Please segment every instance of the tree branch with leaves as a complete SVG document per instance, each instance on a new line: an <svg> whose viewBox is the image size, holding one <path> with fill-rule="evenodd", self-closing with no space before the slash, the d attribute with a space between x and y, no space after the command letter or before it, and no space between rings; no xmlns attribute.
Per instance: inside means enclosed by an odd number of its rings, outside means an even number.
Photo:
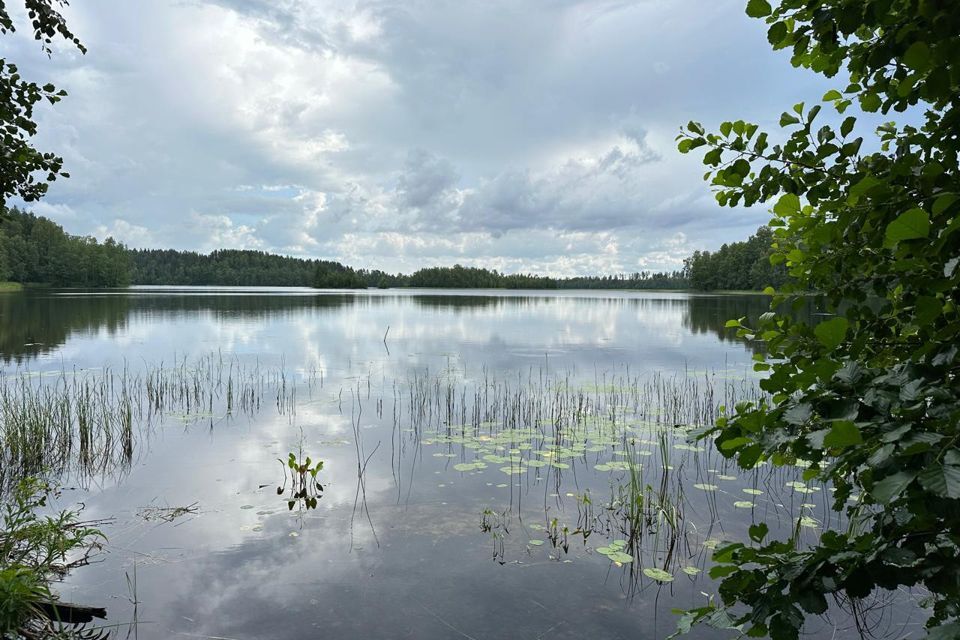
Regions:
<svg viewBox="0 0 960 640"><path fill-rule="evenodd" d="M10 197L18 197L28 202L40 199L47 191L50 183L61 177L70 177L64 170L62 158L51 152L43 152L33 147L32 138L37 134L37 125L34 119L34 107L45 100L54 105L67 95L50 83L41 85L23 78L17 65L0 57L0 137L2 144L0 155L0 209L5 207ZM84 54L86 50L77 37L71 32L58 8L68 5L65 0L25 0L25 6L34 37L48 56L52 54L52 40L59 37L76 46ZM14 32L16 27L4 0L0 0L0 35Z"/></svg>
<svg viewBox="0 0 960 640"><path fill-rule="evenodd" d="M827 612L827 597L863 598L877 590L919 586L929 593L927 629L931 638L960 638L960 364L958 360L960 285L960 13L952 0L749 0L746 14L766 21L772 48L792 50L792 64L844 81L809 109L802 102L780 117L780 145L753 123L725 121L714 134L695 121L682 128L677 145L682 154L703 148L707 176L721 207L773 203L773 264L786 265L791 278L780 290L769 289L773 305L756 326L745 326L745 318L728 323L739 335L767 342L767 355L755 355L767 400L737 405L699 437L712 439L720 452L748 470L765 460L780 466L809 461L804 478L829 483L834 489L832 509L845 515L845 529L824 531L817 544L802 549L795 538L770 541L765 524L750 526L749 541L717 549L711 576L718 578L721 603L686 612L680 629L699 622L739 628L750 637L797 638L807 615ZM855 108L872 113L910 112L916 125L883 124L870 137L854 136L858 117L846 113ZM782 311L812 291L833 316L815 326L793 321ZM823 106L834 109L839 126L818 123Z"/></svg>

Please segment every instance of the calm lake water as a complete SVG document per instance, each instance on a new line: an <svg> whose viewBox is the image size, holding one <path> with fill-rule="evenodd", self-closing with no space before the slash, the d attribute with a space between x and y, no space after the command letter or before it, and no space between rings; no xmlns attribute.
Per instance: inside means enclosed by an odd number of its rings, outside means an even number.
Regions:
<svg viewBox="0 0 960 640"><path fill-rule="evenodd" d="M85 519L112 519L103 528L110 540L98 563L76 570L60 588L65 600L107 606L115 637L164 638L665 638L677 624L672 608L702 605L716 588L706 574L711 549L723 541L744 539L750 522L765 521L782 534L799 525L807 542L831 522L829 487L802 484L800 467L742 472L711 449L687 442L689 430L710 422L718 406L758 394L750 363L755 347L735 339L723 326L727 319L766 312L765 297L618 292L389 291L335 292L288 289L136 288L113 291L42 290L0 297L0 347L8 399L58 400L68 407L39 440L3 453L7 477L42 466L63 479L65 504L83 502ZM883 607L883 600L863 614L878 633L908 633L923 624L907 607ZM325 463L305 499L294 495L288 454ZM853 638L853 618L837 606L827 618L810 621L809 631ZM731 633L699 628L693 637L729 637Z"/></svg>

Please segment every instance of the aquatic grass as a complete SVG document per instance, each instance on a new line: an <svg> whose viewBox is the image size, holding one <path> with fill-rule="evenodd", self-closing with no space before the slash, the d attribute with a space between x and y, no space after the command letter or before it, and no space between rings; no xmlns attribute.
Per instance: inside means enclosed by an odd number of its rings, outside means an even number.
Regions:
<svg viewBox="0 0 960 640"><path fill-rule="evenodd" d="M67 510L50 513L48 504L57 493L56 488L42 480L33 477L20 480L0 507L0 637L60 637L63 630L62 622L84 622L96 617L104 618L106 613L103 609L67 604L59 601L52 584L74 568L88 563L105 539L99 528L108 521L80 521L79 511Z"/></svg>
<svg viewBox="0 0 960 640"><path fill-rule="evenodd" d="M394 392L396 431L413 434L413 441L422 447L440 447L462 459L453 470L466 470L477 461L494 465L513 478L503 504L491 512L523 514L521 501L530 489L543 481L545 534L557 557L570 552L572 540L601 538L593 548L596 556L617 555L613 564L638 567L627 572L632 580L651 579L645 567L694 578L704 571L709 550L719 544L722 519L735 510L751 512L773 484L784 487L788 495L807 496L821 490L798 483L803 464L784 469L761 465L752 471L727 472L728 463L708 444L691 444L690 434L712 423L722 411L719 401L734 403L763 394L750 381L716 380L710 377L598 375L595 385L579 387L570 371L551 378L537 374L509 377L430 376L426 371L413 373L401 393ZM814 519L806 513L797 514L795 504L772 496L761 505L785 526L813 530ZM583 499L597 482L610 484L610 501L594 505L594 498ZM505 527L498 530L495 557L502 563L510 548ZM587 480L587 491L565 492L560 488L569 473L578 486ZM573 499L576 509L575 525L560 515L570 505L562 496ZM517 541L529 552L528 535ZM625 540L623 548L610 547L613 540Z"/></svg>
<svg viewBox="0 0 960 640"><path fill-rule="evenodd" d="M690 431L714 424L723 404L761 397L754 383L701 375L634 374L625 369L600 372L591 386L580 386L576 370L548 374L537 368L502 376L449 368L436 372L414 368L407 376L373 385L370 375L353 377L337 394L336 387L322 396L351 420L357 465L357 486L351 528L356 514L375 524L366 501L366 468L381 442L365 447L360 417L367 415L390 430L390 454L398 502L403 499L401 461L429 465L437 470L461 474L465 483L487 481L506 502L490 510L496 514L529 513L531 487L543 486L542 536L520 535L523 549L535 550L528 540L545 539L555 559L581 548L608 547L611 540L627 542L614 562L637 567L630 575L643 578L642 567L656 566L677 576L709 544L720 517L717 501L747 502L756 496L739 493L737 483L765 487L771 508L784 525L816 533L789 500L806 503L820 488L797 484L801 467L757 469L738 480L722 473L725 463L711 446L689 444ZM155 429L226 426L241 417L269 412L295 419L298 405L315 401L311 394L325 385L323 370L293 372L216 354L193 360L181 359L142 367L33 374L26 371L0 378L0 416L11 416L0 427L0 480L7 484L31 468L84 479L123 474L144 450L142 444ZM494 557L504 561L512 528L486 523L496 535ZM576 514L566 513L572 496ZM561 488L576 483L575 493Z"/></svg>
<svg viewBox="0 0 960 640"><path fill-rule="evenodd" d="M281 369L267 370L216 354L192 360L175 360L172 365L161 363L134 371L125 364L121 369L65 370L45 372L19 371L0 375L0 492L8 490L22 478L32 475L68 476L72 474L82 485L91 479L126 473L135 457L137 442L153 427L171 420L186 426L201 422L209 423L239 413L250 416L257 414L271 395L280 414L294 412L296 403L296 385L288 384L287 374Z"/></svg>

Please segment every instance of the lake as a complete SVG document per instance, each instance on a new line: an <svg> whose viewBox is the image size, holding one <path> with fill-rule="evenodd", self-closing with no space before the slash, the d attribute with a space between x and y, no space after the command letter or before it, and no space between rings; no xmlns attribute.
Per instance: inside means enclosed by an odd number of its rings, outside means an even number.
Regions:
<svg viewBox="0 0 960 640"><path fill-rule="evenodd" d="M767 311L764 296L602 291L540 292L405 290L338 292L292 289L141 287L122 290L39 290L0 296L0 354L4 362L4 484L24 473L45 470L63 481L63 504L84 503L84 519L104 519L109 542L94 564L74 571L60 587L64 600L106 606L115 637L160 638L666 638L677 624L673 609L703 605L716 586L707 575L711 550L724 541L744 540L749 523L765 521L783 537L796 527L801 544L838 520L828 508L831 488L802 482L802 460L795 467L742 471L706 444L689 441L690 432L713 422L719 406L759 397L751 357L762 347L733 338L724 321ZM908 607L888 607L882 598L857 613L873 630L904 633L923 624ZM812 633L855 635L856 620L845 605L807 624ZM731 633L701 627L695 638L729 637ZM17 407L32 407L31 422L12 417Z"/></svg>

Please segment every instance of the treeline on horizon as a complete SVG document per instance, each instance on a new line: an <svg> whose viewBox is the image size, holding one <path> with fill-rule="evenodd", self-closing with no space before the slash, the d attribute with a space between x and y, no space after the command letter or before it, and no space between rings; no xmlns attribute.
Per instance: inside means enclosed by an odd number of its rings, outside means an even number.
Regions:
<svg viewBox="0 0 960 640"><path fill-rule="evenodd" d="M715 252L697 251L684 261L684 269L671 272L637 272L630 274L557 278L527 274L506 274L484 268L460 266L423 268L411 274L389 274L379 270L354 269L334 261L288 257L251 250L219 250L206 254L189 251L153 249L129 249L109 238L102 243L91 237L69 235L61 226L45 218L13 208L0 213L0 281L68 287L118 287L130 285L235 286L292 286L339 289L416 287L431 288L564 289L684 289L711 290L760 290L767 286L779 287L787 277L785 266L769 264L773 234L764 226L746 241L726 244Z"/></svg>
<svg viewBox="0 0 960 640"><path fill-rule="evenodd" d="M61 226L48 219L14 209L0 211L0 281L41 284L62 287L116 287L130 284L129 251L122 245L109 238L102 243L91 237L73 236L66 233Z"/></svg>
<svg viewBox="0 0 960 640"><path fill-rule="evenodd" d="M684 274L690 288L707 291L714 290L748 290L759 291L769 286L780 288L788 278L787 268L783 263L772 265L770 259L772 251L771 247L775 240L772 230L765 226L761 226L754 235L750 236L747 240L723 245L716 252L698 251L684 261Z"/></svg>

